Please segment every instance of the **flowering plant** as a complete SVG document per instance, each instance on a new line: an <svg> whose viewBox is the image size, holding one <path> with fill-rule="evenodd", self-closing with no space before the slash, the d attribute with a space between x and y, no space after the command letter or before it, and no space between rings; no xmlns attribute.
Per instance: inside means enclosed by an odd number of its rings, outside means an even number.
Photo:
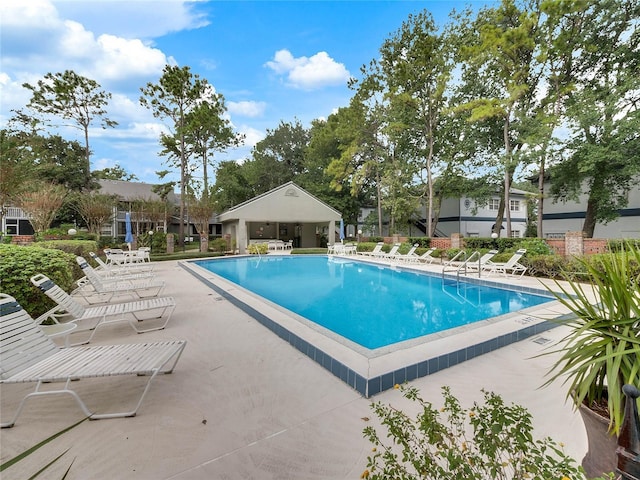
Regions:
<svg viewBox="0 0 640 480"><path fill-rule="evenodd" d="M470 409L463 409L448 387L443 387L444 407L439 410L421 398L415 387L397 386L406 398L417 403L420 408L415 420L399 409L378 402L371 405L373 410L387 431L388 442L384 443L373 426L368 426L363 430L364 435L374 446L362 478L377 480L389 479L478 480L491 479L574 480L586 478L582 467L564 453L561 445L550 438L534 439L531 415L524 407L513 404L507 406L499 395L483 390L484 404L474 403Z"/></svg>

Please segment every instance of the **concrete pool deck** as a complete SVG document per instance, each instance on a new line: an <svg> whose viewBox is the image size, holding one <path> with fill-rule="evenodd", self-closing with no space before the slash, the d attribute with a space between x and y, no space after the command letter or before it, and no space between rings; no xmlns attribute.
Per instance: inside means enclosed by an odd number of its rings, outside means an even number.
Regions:
<svg viewBox="0 0 640 480"><path fill-rule="evenodd" d="M409 408L397 390L387 390L369 400L277 336L192 275L178 262L156 263L156 272L167 284L164 294L174 296L178 306L166 330L135 335L126 323L103 328L91 344L129 343L175 339L187 339L187 346L173 374L155 379L137 417L84 422L17 464L2 472L2 479L25 479L68 448L68 452L46 472L45 478L61 478L73 459L68 479L288 479L357 479L365 468L371 445L362 437L362 429L369 424L378 425L369 405L374 400ZM565 388L559 383L540 389L554 356L534 358L563 336L564 329L559 327L410 382L420 389L423 397L437 405L441 403L440 387L447 384L466 407L482 399L481 388L501 394L506 401L523 405L532 413L536 438L547 436L565 444L566 452L580 461L586 450L586 437L580 416L565 400ZM14 428L0 430L0 456L3 462L82 418L82 413L70 397L29 400ZM141 379L122 377L79 382L77 389L83 393L88 404L98 411L117 405L128 405L138 397ZM4 385L0 387L0 408L4 419L33 385ZM539 280L526 277L517 281L539 288ZM440 267L426 267L440 272ZM541 338L552 341L540 344Z"/></svg>

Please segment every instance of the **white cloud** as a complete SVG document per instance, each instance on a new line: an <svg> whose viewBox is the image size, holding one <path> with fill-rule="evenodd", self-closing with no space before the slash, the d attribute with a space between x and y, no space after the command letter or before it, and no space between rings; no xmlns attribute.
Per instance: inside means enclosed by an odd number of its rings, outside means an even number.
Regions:
<svg viewBox="0 0 640 480"><path fill-rule="evenodd" d="M238 128L238 130L241 134L245 135L244 147L254 147L257 143L265 138L265 132L245 125L243 125Z"/></svg>
<svg viewBox="0 0 640 480"><path fill-rule="evenodd" d="M348 81L350 74L343 64L337 62L333 59L325 52L320 52L308 58L304 57L294 58L292 54L287 50L283 50L276 51L273 61L269 61L265 65L281 76L286 74L287 78L287 83L296 88L307 90L318 89L327 86L342 85Z"/></svg>
<svg viewBox="0 0 640 480"><path fill-rule="evenodd" d="M257 117L262 116L265 110L266 106L265 102L244 101L236 102L230 101L226 103L230 114L235 115L253 118Z"/></svg>
<svg viewBox="0 0 640 480"><path fill-rule="evenodd" d="M61 16L78 22L97 35L107 33L126 38L140 38L147 39L160 37L168 33L203 27L210 24L205 15L197 12L198 1L171 0L155 1L96 0L84 1L53 0L53 4Z"/></svg>
<svg viewBox="0 0 640 480"><path fill-rule="evenodd" d="M144 76L155 73L161 72L163 67L167 64L167 58L161 51L147 46L137 39L129 40L105 34L99 37L97 43L101 57L95 61L96 74L103 78L114 79L121 79L132 75L139 76Z"/></svg>

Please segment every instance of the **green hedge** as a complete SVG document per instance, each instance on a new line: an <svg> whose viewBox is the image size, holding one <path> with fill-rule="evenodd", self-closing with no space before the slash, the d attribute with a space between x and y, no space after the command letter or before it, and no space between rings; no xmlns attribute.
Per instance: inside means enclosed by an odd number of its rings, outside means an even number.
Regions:
<svg viewBox="0 0 640 480"><path fill-rule="evenodd" d="M66 291L71 291L75 286L75 281L83 276L75 260L75 255L56 249L51 249L28 246L6 245L0 245L0 291L12 296L35 318L53 307L54 303L34 286L30 281L31 277L40 273L46 275Z"/></svg>
<svg viewBox="0 0 640 480"><path fill-rule="evenodd" d="M34 243L33 246L43 248L60 250L75 256L81 256L88 260L90 259L89 252L98 252L98 243L94 240L73 240L54 240L42 241Z"/></svg>

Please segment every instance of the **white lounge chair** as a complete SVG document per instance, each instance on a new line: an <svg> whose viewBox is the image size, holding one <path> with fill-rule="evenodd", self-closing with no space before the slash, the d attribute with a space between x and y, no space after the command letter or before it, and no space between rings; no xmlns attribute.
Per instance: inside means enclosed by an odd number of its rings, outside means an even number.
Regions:
<svg viewBox="0 0 640 480"><path fill-rule="evenodd" d="M152 276L154 266L148 262L132 263L128 263L120 265L106 263L94 252L89 252L89 254L94 261L98 264L98 271L103 272L106 274L116 276L120 275L139 274L145 274Z"/></svg>
<svg viewBox="0 0 640 480"><path fill-rule="evenodd" d="M1 428L13 427L27 400L32 397L49 395L68 394L74 398L86 416L92 419L100 419L135 416L140 407L153 379L160 373L172 373L186 345L186 341L172 341L119 345L107 345L80 347L61 349L43 333L31 316L10 295L0 294L0 350L2 354L2 364L0 368L0 383L5 389L8 384L36 383L35 390L25 395L11 420L0 423ZM135 376L149 376L139 400L132 410L114 413L96 413L89 408L72 387L74 380L118 376L122 375ZM48 384L64 382L63 388L52 389ZM47 383L47 389L40 390ZM108 388L115 386L110 382Z"/></svg>
<svg viewBox="0 0 640 480"><path fill-rule="evenodd" d="M528 268L519 263L519 261L526 252L526 249L518 249L507 262L499 263L491 262L482 268L490 273L500 273L506 276L509 271L514 277L517 273L521 278Z"/></svg>
<svg viewBox="0 0 640 480"><path fill-rule="evenodd" d="M388 253L381 252L375 255L373 255L374 258L381 259L392 259L396 256L398 251L401 246L401 243L396 243L391 249Z"/></svg>
<svg viewBox="0 0 640 480"><path fill-rule="evenodd" d="M378 242L372 251L366 252L368 251L357 252L358 255L367 256L375 256L378 254L382 252L382 247L384 246L384 242Z"/></svg>
<svg viewBox="0 0 640 480"><path fill-rule="evenodd" d="M144 279L130 279L126 277L108 278L100 277L83 257L76 257L77 263L82 269L87 278L77 282L79 286L73 293L82 296L89 304L108 302L115 296L121 296L125 295L135 298L146 298L158 296L165 287L165 283L162 281L148 278Z"/></svg>
<svg viewBox="0 0 640 480"><path fill-rule="evenodd" d="M123 278L127 280L144 279L155 278L155 273L149 269L120 268L108 265L99 258L94 252L90 252L90 256L98 263L98 267L93 269L99 276L106 280L120 279ZM137 264L130 264L133 265L144 265L141 263Z"/></svg>
<svg viewBox="0 0 640 480"><path fill-rule="evenodd" d="M419 244L414 244L406 254L395 254L392 258L393 260L398 261L413 261L413 260L418 257L415 255L415 251L419 246Z"/></svg>
<svg viewBox="0 0 640 480"><path fill-rule="evenodd" d="M430 264L435 260L437 259L431 255L436 249L435 248L431 248L419 256L416 257L416 260L421 263Z"/></svg>
<svg viewBox="0 0 640 480"><path fill-rule="evenodd" d="M491 260L497 253L498 255L498 250L492 250L482 255L477 261L473 255L458 268L473 272L478 272L483 270L492 264Z"/></svg>
<svg viewBox="0 0 640 480"><path fill-rule="evenodd" d="M58 305L38 318L39 323L48 318L57 323L69 321L76 323L92 323L89 327L74 330L73 334L90 331L89 337L84 341L70 344L77 345L89 343L95 334L99 327L116 322L127 321L138 334L150 331L164 329L171 318L176 305L175 300L171 297L158 297L123 303L115 303L90 307L84 307L46 276L41 273L31 277L31 282ZM163 323L155 322L153 327L140 328L139 326L151 319L159 319L165 317Z"/></svg>

